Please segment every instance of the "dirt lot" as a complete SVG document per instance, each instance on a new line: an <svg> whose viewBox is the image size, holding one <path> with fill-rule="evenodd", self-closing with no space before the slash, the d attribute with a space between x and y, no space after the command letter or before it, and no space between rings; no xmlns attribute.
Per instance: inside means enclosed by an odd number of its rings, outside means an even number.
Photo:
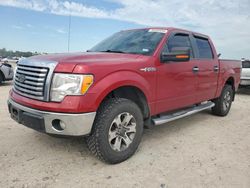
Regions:
<svg viewBox="0 0 250 188"><path fill-rule="evenodd" d="M250 89L241 89L238 94L229 115L224 118L212 116L209 111L204 112L164 125L155 128L151 130L145 130L142 142L138 150L134 156L128 160L118 165L108 165L99 161L90 154L83 138L65 139L53 138L47 135L41 134L17 124L10 119L7 110L6 101L8 96L8 92L11 87L9 82L0 87L0 187L94 187L165 187L172 188L219 187L223 187L228 188L232 187L245 188L250 188Z"/></svg>

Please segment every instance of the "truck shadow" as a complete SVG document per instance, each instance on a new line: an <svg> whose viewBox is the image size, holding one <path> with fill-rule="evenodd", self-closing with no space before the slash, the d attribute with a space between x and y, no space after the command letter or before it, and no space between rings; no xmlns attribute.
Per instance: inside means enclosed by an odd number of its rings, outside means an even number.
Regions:
<svg viewBox="0 0 250 188"><path fill-rule="evenodd" d="M237 94L244 95L250 95L250 86L246 86L244 87L240 87L237 92Z"/></svg>
<svg viewBox="0 0 250 188"><path fill-rule="evenodd" d="M143 137L137 153L140 155L147 155L151 152L153 147L154 149L154 144L160 143L165 145L166 138L173 139L180 136L186 129L195 129L195 127L200 126L205 123L203 121L211 118L211 111L207 110L197 114L177 120L155 127L151 129L145 129ZM84 159L94 161L99 163L97 158L94 157L88 149L86 142L86 137L66 137L58 138L47 135L37 133L36 137L37 137L41 144L45 147L52 147L58 152L64 152L69 153L75 157L79 156ZM213 118L217 116L212 116Z"/></svg>
<svg viewBox="0 0 250 188"><path fill-rule="evenodd" d="M81 157L85 158L90 157L90 159L92 155L88 149L86 142L86 137L54 137L50 135L47 135L42 133L34 132L37 140L36 144L40 144L43 146L41 147L50 148L54 148L55 152L62 153L60 152L70 153L70 155L75 155L74 157L80 156Z"/></svg>
<svg viewBox="0 0 250 188"><path fill-rule="evenodd" d="M151 129L146 129L144 132L145 141L148 142L149 142L153 139L159 139L160 136L162 136L166 137L175 135L179 133L180 132L185 132L185 129L193 129L191 128L202 126L200 125L205 124L204 121L210 119L211 117L216 118L220 118L216 116L214 116L211 114L211 110L206 110L195 114L179 119L165 124L159 125Z"/></svg>

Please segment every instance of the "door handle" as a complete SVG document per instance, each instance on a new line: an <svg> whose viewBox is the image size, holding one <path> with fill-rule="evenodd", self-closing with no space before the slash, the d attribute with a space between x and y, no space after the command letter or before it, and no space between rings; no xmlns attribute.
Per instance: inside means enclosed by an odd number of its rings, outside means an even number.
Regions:
<svg viewBox="0 0 250 188"><path fill-rule="evenodd" d="M214 66L214 72L218 72L219 71L219 67L217 66L218 65Z"/></svg>
<svg viewBox="0 0 250 188"><path fill-rule="evenodd" d="M194 68L192 69L194 73L200 72L199 71L199 67L195 66L196 67L192 67Z"/></svg>

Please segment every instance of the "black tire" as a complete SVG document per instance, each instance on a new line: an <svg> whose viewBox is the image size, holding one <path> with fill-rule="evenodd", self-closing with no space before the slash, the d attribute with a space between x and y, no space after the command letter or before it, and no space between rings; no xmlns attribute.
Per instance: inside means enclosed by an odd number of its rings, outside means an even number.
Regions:
<svg viewBox="0 0 250 188"><path fill-rule="evenodd" d="M107 163L114 164L124 161L133 155L137 149L142 137L143 131L143 117L140 108L133 102L127 99L121 98L112 98L105 101L101 106L97 113L96 117L91 134L87 139L87 144L90 151L101 160ZM136 122L133 125L136 131L133 135L130 144L126 145L124 140L122 139L123 137L119 135L114 138L116 143L116 139L120 139L122 144L119 146L125 145L125 150L115 151L112 147L112 142L108 140L111 138L109 137L111 129L114 124L113 123L118 117L121 118L123 114L129 114L129 117L133 116L133 122ZM124 137L128 138L129 138L128 133L124 133ZM115 133L116 132L119 128L115 129ZM129 127L129 123L126 125Z"/></svg>
<svg viewBox="0 0 250 188"><path fill-rule="evenodd" d="M1 85L4 80L4 78L1 71L0 72L0 83Z"/></svg>
<svg viewBox="0 0 250 188"><path fill-rule="evenodd" d="M218 98L213 101L215 104L216 105L212 108L212 112L214 115L221 116L225 116L229 113L233 99L234 93L232 86L228 85L225 85L219 98Z"/></svg>

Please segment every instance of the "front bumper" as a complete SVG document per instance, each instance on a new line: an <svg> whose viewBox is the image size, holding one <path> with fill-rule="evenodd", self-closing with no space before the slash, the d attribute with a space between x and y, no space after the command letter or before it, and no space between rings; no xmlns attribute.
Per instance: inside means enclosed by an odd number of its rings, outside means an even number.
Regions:
<svg viewBox="0 0 250 188"><path fill-rule="evenodd" d="M52 134L62 135L69 136L79 136L88 135L91 131L93 123L95 118L96 112L76 114L62 113L58 113L43 111L41 111L26 107L15 102L11 99L9 99L8 102L9 111L12 119L25 126L41 132Z"/></svg>

